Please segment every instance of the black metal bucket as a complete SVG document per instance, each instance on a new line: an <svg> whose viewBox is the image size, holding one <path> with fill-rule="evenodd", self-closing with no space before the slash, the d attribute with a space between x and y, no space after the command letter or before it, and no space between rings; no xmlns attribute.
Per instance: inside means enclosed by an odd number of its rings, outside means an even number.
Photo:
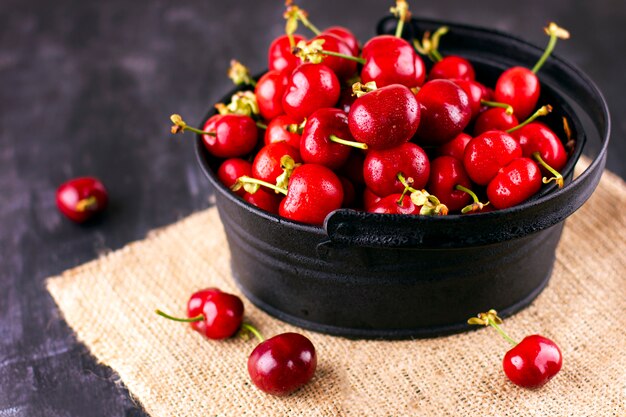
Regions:
<svg viewBox="0 0 626 417"><path fill-rule="evenodd" d="M323 228L299 224L262 211L239 198L219 182L215 174L218 162L207 153L199 137L196 144L198 160L215 190L217 205L231 251L233 273L238 285L251 302L277 318L314 331L357 338L389 338L430 337L466 330L467 317L492 308L507 316L527 306L542 290L550 278L564 221L589 198L599 181L604 168L610 127L608 108L599 90L585 74L566 61L553 56L540 71L543 92L540 102L552 104L556 111L544 120L563 137L562 115L570 121L577 146L564 171L567 186L559 190L553 185L544 187L540 194L516 207L487 213L438 217L370 214L344 209L330 213ZM451 27L441 48L444 54L458 54L471 60L476 67L478 79L493 85L499 73L513 65L532 67L542 52L540 48L497 31L437 21L414 19L408 31L415 34L444 25ZM585 153L596 153L591 165L573 181L573 168L585 145ZM384 31L387 20L379 23L379 32ZM232 90L224 99L229 100Z"/></svg>

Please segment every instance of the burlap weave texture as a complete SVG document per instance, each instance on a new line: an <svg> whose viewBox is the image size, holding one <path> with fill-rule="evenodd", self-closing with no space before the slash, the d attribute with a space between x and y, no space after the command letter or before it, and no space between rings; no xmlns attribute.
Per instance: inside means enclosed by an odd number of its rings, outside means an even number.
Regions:
<svg viewBox="0 0 626 417"><path fill-rule="evenodd" d="M183 316L187 298L195 290L213 285L238 294L229 272L230 255L216 209L199 212L142 240L49 280L47 285L67 322L100 362L112 367L149 414L154 417L263 416L626 416L626 213L626 185L618 177L606 172L597 191L585 205L567 221L550 284L532 305L505 322L506 329L516 339L537 332L558 342L564 354L564 368L548 385L538 390L522 390L506 380L501 368L501 358L510 345L488 329L443 338L411 341L355 341L303 331L274 319L245 301L246 318L268 336L287 331L301 331L313 341L318 353L318 370L313 381L290 397L276 398L263 394L249 382L245 363L255 344L254 340L209 341L192 331L189 326L164 320L154 314L155 307Z"/></svg>

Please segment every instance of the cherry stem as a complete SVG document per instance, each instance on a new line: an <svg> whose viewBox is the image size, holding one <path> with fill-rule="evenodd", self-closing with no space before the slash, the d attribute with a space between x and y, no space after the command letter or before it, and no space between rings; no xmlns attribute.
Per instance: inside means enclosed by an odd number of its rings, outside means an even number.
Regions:
<svg viewBox="0 0 626 417"><path fill-rule="evenodd" d="M488 324L492 327L506 340L511 344L514 346L518 344L518 343L507 334L491 317L488 317L487 320Z"/></svg>
<svg viewBox="0 0 626 417"><path fill-rule="evenodd" d="M512 115L514 112L514 108L510 105L505 103L492 101L485 100L481 99L480 102L482 104L489 107L494 107L501 108L505 109L505 113L508 115Z"/></svg>
<svg viewBox="0 0 626 417"><path fill-rule="evenodd" d="M282 194L287 195L288 190L277 186L268 182L247 176L240 176L237 181L242 182L240 183L257 184L269 188L277 192Z"/></svg>
<svg viewBox="0 0 626 417"><path fill-rule="evenodd" d="M267 125L261 122L258 122L257 120L256 125L257 127L261 129L267 129Z"/></svg>
<svg viewBox="0 0 626 417"><path fill-rule="evenodd" d="M405 178L401 172L398 172L397 174L397 178L402 184L405 188L405 190L407 190L413 192L417 192L419 191L412 187L411 186L410 182L406 179Z"/></svg>
<svg viewBox="0 0 626 417"><path fill-rule="evenodd" d="M298 14L299 21L301 21L303 25L313 32L316 36L318 36L322 33L315 25L310 22L306 16L302 13Z"/></svg>
<svg viewBox="0 0 626 417"><path fill-rule="evenodd" d="M564 181L562 175L552 167L548 163L543 160L538 150L531 155L536 159L538 163L555 176L550 178L543 177L541 181L545 184L549 183L554 180L560 189L564 186Z"/></svg>
<svg viewBox="0 0 626 417"><path fill-rule="evenodd" d="M331 134L329 137L330 141L341 144L343 145L352 147L365 150L369 148L368 147L367 144L359 142L346 140L339 137L335 135Z"/></svg>
<svg viewBox="0 0 626 417"><path fill-rule="evenodd" d="M568 39L570 35L568 31L560 27L553 22L551 22L548 27L544 28L545 33L549 35L550 39L548 44L544 52L531 71L536 74L541 68L553 51L557 42L557 39Z"/></svg>
<svg viewBox="0 0 626 417"><path fill-rule="evenodd" d="M411 178L407 178L406 181L407 185L405 185L405 187L399 199L396 201L397 205L401 206L402 208L403 204L402 203L406 193L410 191L409 188L411 187L407 186L413 183L413 179ZM402 176L401 175L400 172L398 175Z"/></svg>
<svg viewBox="0 0 626 417"><path fill-rule="evenodd" d="M329 56L333 56L350 60L354 61L361 64L365 64L366 60L362 58L339 53L331 51L323 50L322 50L318 52L320 53Z"/></svg>
<svg viewBox="0 0 626 417"><path fill-rule="evenodd" d="M242 323L241 328L241 329L249 332L253 334L257 339L261 343L265 341L264 337L261 334L255 327L250 324L246 323Z"/></svg>
<svg viewBox="0 0 626 417"><path fill-rule="evenodd" d="M514 127L507 130L506 129L506 133L511 133L527 125L532 122L536 119L541 116L544 116L548 114L552 111L552 106L550 105L547 105L543 106L539 109L532 115L526 120L520 124Z"/></svg>
<svg viewBox="0 0 626 417"><path fill-rule="evenodd" d="M203 314L200 314L194 317L190 318L181 318L175 317L163 312L163 311L157 309L155 312L160 316L173 321L190 323L202 321L205 318Z"/></svg>
<svg viewBox="0 0 626 417"><path fill-rule="evenodd" d="M76 211L81 212L83 212L96 206L97 206L97 200L95 196L89 196L89 197L82 199L78 201L75 207Z"/></svg>
<svg viewBox="0 0 626 417"><path fill-rule="evenodd" d="M461 211L464 214L482 209L486 205L490 202L484 203L480 202L480 201L476 194L471 190L459 184L458 183L455 187L456 190L462 191L470 195L473 199L473 203L463 208Z"/></svg>
<svg viewBox="0 0 626 417"><path fill-rule="evenodd" d="M172 114L170 120L175 124L171 128L171 133L175 134L177 133L181 133L187 130L198 134L207 135L215 137L217 133L213 132L209 132L198 129L188 125L181 117L181 116L177 114Z"/></svg>

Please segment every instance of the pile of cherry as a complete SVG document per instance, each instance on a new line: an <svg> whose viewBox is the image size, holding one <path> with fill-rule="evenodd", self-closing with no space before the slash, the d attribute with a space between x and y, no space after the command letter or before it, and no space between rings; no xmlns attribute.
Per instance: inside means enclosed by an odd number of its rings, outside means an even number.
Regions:
<svg viewBox="0 0 626 417"><path fill-rule="evenodd" d="M396 36L382 35L371 38L361 48L355 36L345 27L332 27L320 32L308 19L306 12L289 2L286 12L286 33L273 41L268 52L269 70L256 81L242 64L234 60L228 75L244 89L234 95L230 103L216 105L218 113L207 120L202 130L188 126L179 115L172 115L172 132L193 131L201 135L208 153L223 160L217 172L219 180L251 204L294 221L320 225L331 211L344 207L380 213L436 215L483 212L518 205L537 193L545 182L554 181L562 187L564 183L560 172L569 158L563 142L548 126L535 119L552 111L549 105L536 109L541 90L537 73L554 48L557 38L568 38L568 32L552 23L545 30L550 37L549 45L533 69L514 67L501 73L493 90L477 81L472 63L460 56L442 56L437 47L448 29L444 27L411 43L399 37L410 14L406 1L400 0L392 10L398 17ZM300 22L316 35L310 41L294 33ZM428 73L420 54L435 62ZM488 198L483 204L479 196Z"/></svg>

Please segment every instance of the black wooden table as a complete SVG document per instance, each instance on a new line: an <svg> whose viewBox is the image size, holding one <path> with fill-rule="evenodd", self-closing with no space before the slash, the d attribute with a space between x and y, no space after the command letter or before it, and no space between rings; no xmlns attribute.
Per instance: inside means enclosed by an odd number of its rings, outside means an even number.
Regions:
<svg viewBox="0 0 626 417"><path fill-rule="evenodd" d="M196 124L209 107L230 88L225 72L231 57L239 58L257 72L265 67L267 45L283 31L282 1L165 1L2 0L0 8L0 416L90 416L145 416L145 412L133 404L114 371L98 364L63 321L43 283L45 278L94 258L100 253L144 237L149 230L168 224L209 205L209 186L196 166L190 137L171 138L167 116L177 111ZM611 106L614 124L608 167L626 178L626 149L625 96L626 4L621 0L550 2L535 0L523 2L441 0L411 3L414 15L495 27L544 46L547 39L540 29L551 19L572 30L572 40L558 44L557 53L579 65L599 84ZM109 188L112 204L105 216L94 224L79 227L62 218L55 208L55 188L63 181L79 175L98 175ZM372 35L378 18L387 13L390 1L367 1L301 0L319 27L340 24L351 27L362 40Z"/></svg>

